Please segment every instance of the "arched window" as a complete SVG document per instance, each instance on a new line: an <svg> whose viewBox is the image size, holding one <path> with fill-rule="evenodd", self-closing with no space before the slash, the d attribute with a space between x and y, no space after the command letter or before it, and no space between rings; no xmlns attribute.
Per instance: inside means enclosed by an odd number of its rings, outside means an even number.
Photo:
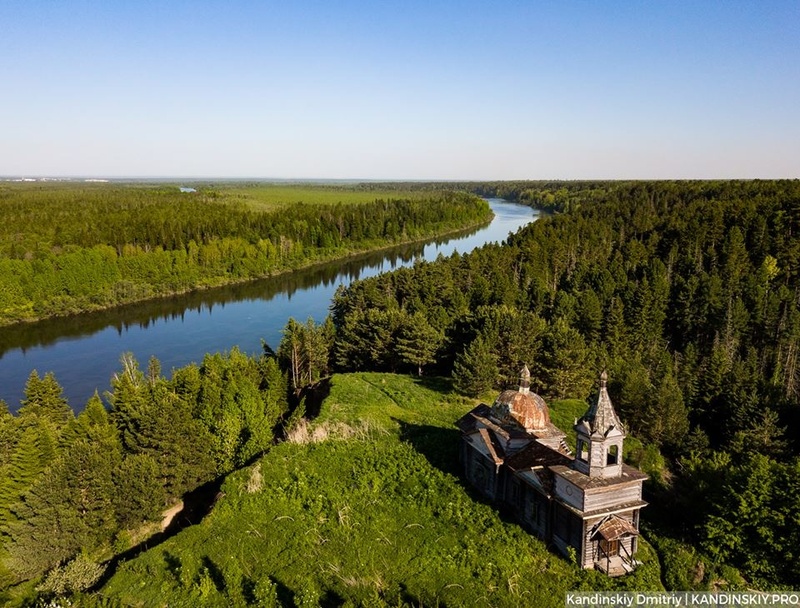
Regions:
<svg viewBox="0 0 800 608"><path fill-rule="evenodd" d="M619 445L613 445L608 448L607 454L607 465L615 465L618 463L619 453Z"/></svg>
<svg viewBox="0 0 800 608"><path fill-rule="evenodd" d="M588 447L587 443L582 440L578 440L577 453L578 451L578 457L581 461L586 462L588 461L589 455Z"/></svg>

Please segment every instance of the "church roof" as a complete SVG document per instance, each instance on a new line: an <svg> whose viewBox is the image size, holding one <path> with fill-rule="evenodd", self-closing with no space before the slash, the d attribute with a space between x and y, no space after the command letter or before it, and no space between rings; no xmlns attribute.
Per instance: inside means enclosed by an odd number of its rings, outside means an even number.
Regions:
<svg viewBox="0 0 800 608"><path fill-rule="evenodd" d="M507 459L506 463L513 471L557 465L568 465L573 459L567 454L538 442L533 442Z"/></svg>
<svg viewBox="0 0 800 608"><path fill-rule="evenodd" d="M635 468L623 463L621 467L621 475L614 477L591 477L570 467L560 465L552 466L551 469L556 475L560 476L584 490L590 490L598 488L605 488L635 482L640 482L649 478L646 474Z"/></svg>
<svg viewBox="0 0 800 608"><path fill-rule="evenodd" d="M616 515L610 515L597 526L592 537L594 539L602 538L608 541L617 540L624 537L635 536L639 536L639 531L628 521Z"/></svg>
<svg viewBox="0 0 800 608"><path fill-rule="evenodd" d="M497 398L492 407L492 415L501 422L514 424L523 427L527 432L548 429L550 425L550 416L547 404L538 394L530 391L530 373L526 365L521 371L519 388L503 391Z"/></svg>
<svg viewBox="0 0 800 608"><path fill-rule="evenodd" d="M607 373L603 371L600 378L600 387L596 398L591 403L589 408L586 412L576 423L576 430L582 430L588 434L592 435L597 434L604 436L608 434L611 430L617 429L620 433L624 434L625 430L613 407L612 403L607 391Z"/></svg>
<svg viewBox="0 0 800 608"><path fill-rule="evenodd" d="M491 430L495 434L506 440L513 438L527 438L528 434L523 429L517 428L512 428L508 429L504 428L492 420L492 409L488 406L484 404L480 404L459 419L456 423L457 427L465 434L473 433L480 427L485 427Z"/></svg>

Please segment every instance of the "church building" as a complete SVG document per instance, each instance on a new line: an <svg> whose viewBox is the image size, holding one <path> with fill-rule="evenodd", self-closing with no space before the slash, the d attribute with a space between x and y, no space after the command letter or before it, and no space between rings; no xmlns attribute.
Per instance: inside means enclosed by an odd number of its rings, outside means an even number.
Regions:
<svg viewBox="0 0 800 608"><path fill-rule="evenodd" d="M456 422L462 433L460 454L467 480L487 498L512 510L523 527L552 545L565 556L574 555L582 568L595 568L611 576L620 576L634 570L639 532L639 512L647 503L642 500L642 485L647 475L623 462L623 443L626 433L614 409L607 391L607 374L602 372L597 396L592 398L588 410L573 426L576 436L576 454L572 454L565 441L566 434L551 423L548 406L540 396L530 390L530 375L527 366L522 370L519 388L502 392L491 407L482 403Z"/></svg>

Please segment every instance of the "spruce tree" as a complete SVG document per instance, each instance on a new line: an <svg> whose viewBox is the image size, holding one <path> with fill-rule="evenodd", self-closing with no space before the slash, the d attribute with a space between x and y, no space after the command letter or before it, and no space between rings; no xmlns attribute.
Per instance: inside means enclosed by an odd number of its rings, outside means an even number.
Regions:
<svg viewBox="0 0 800 608"><path fill-rule="evenodd" d="M57 435L71 421L74 415L63 395L63 390L56 380L52 372L48 372L41 378L36 370L33 370L29 376L24 391L24 397L17 415L24 420L29 420L34 416L46 421Z"/></svg>
<svg viewBox="0 0 800 608"><path fill-rule="evenodd" d="M499 372L495 356L487 343L479 336L461 353L456 358L452 375L455 387L459 392L472 397L477 397L482 393L494 388L498 378Z"/></svg>
<svg viewBox="0 0 800 608"><path fill-rule="evenodd" d="M415 367L418 375L422 377L423 367L436 361L435 356L438 349L443 341L444 337L441 333L431 326L426 317L422 313L418 312L406 318L398 337L396 351L402 362Z"/></svg>

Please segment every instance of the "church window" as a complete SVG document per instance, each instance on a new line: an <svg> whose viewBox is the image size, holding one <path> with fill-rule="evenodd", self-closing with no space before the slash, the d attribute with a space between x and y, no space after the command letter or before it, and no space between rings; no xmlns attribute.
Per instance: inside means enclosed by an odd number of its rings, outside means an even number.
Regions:
<svg viewBox="0 0 800 608"><path fill-rule="evenodd" d="M619 453L619 446L613 445L609 447L607 454L607 465L615 465L618 463Z"/></svg>

